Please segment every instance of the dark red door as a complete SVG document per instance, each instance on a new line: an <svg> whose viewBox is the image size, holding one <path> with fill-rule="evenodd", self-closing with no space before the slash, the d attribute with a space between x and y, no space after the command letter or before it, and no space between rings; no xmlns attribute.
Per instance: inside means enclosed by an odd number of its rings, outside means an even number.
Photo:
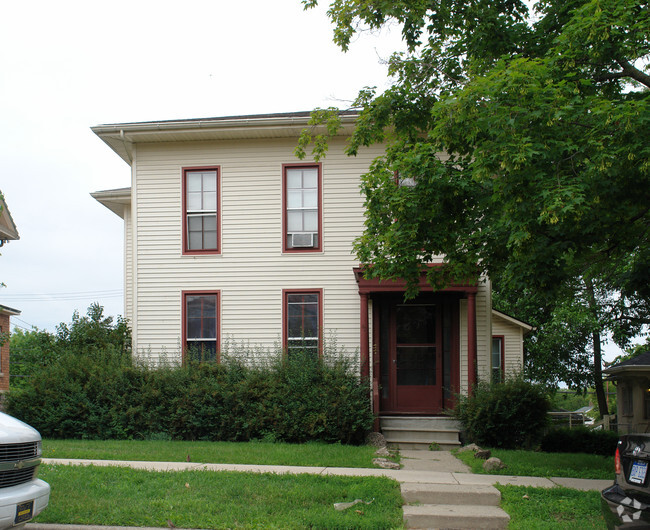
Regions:
<svg viewBox="0 0 650 530"><path fill-rule="evenodd" d="M440 339L441 335L439 306L431 303L392 304L390 318L391 330L389 334L389 366L390 402L389 407L393 412L404 413L439 413L442 409L442 369Z"/></svg>

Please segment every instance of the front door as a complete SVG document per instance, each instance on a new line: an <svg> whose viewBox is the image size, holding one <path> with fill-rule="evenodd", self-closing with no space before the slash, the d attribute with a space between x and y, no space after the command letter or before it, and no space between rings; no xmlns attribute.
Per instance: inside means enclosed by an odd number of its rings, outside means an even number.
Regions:
<svg viewBox="0 0 650 530"><path fill-rule="evenodd" d="M433 414L441 412L443 407L442 375L442 329L441 308L432 297L423 297L411 303L405 303L397 299L385 299L380 309L380 342L379 346L381 359L382 412Z"/></svg>

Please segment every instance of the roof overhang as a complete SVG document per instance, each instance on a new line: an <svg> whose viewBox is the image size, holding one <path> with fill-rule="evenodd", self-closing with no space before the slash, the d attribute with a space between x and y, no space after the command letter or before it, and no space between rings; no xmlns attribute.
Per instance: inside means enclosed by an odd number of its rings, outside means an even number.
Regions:
<svg viewBox="0 0 650 530"><path fill-rule="evenodd" d="M364 271L363 267L354 267L353 270L358 286L360 294L403 292L407 290L407 281L402 279L388 280L382 280L378 278L372 278L366 279L364 275ZM443 292L476 293L478 290L478 283L470 281L466 282L453 283L442 289L438 290L434 290L431 284L427 281L426 274L422 274L419 279L418 286L419 291L426 292ZM430 264L431 267L439 267L444 266L441 264Z"/></svg>
<svg viewBox="0 0 650 530"><path fill-rule="evenodd" d="M162 121L98 125L90 129L128 164L132 163L133 145L137 143L148 143L250 139L281 138L298 138L302 130L310 125L311 113L307 112L224 117L200 119ZM351 111L340 113L342 127L337 134L343 136L351 135L358 113ZM325 125L315 127L315 132L325 131Z"/></svg>
<svg viewBox="0 0 650 530"><path fill-rule="evenodd" d="M5 201L0 194L0 247L2 242L9 240L18 240L19 236L16 225L15 225Z"/></svg>
<svg viewBox="0 0 650 530"><path fill-rule="evenodd" d="M8 315L12 316L16 316L21 314L21 311L7 306L1 305L0 306L0 314Z"/></svg>
<svg viewBox="0 0 650 530"><path fill-rule="evenodd" d="M524 329L524 333L528 333L534 329L534 327L524 322L498 310L492 309L492 316L496 316L513 324Z"/></svg>
<svg viewBox="0 0 650 530"><path fill-rule="evenodd" d="M126 207L131 205L131 187L123 188L96 192L89 194L95 199L124 220Z"/></svg>

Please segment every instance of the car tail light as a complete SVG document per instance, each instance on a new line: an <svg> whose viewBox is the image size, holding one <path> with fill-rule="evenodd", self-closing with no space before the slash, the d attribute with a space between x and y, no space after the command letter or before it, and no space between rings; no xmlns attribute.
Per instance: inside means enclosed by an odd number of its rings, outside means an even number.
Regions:
<svg viewBox="0 0 650 530"><path fill-rule="evenodd" d="M618 447L617 447L614 458L615 468L615 473L617 474L621 474L621 465L620 452Z"/></svg>

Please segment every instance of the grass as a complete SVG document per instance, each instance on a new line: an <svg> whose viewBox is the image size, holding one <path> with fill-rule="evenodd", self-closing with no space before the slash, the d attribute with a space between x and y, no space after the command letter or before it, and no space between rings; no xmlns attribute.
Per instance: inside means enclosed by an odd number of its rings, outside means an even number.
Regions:
<svg viewBox="0 0 650 530"><path fill-rule="evenodd" d="M574 529L578 530L589 529L603 529L607 528L605 521L600 508L600 492L596 491L586 492L559 487L549 489L517 486L510 486L496 485L502 495L501 507L511 516L508 529L536 530Z"/></svg>
<svg viewBox="0 0 650 530"><path fill-rule="evenodd" d="M398 483L382 477L347 477L304 475L287 475L197 471L173 472L149 472L125 468L82 466L42 465L39 476L52 486L50 506L36 518L36 522L45 523L167 527L170 522L182 528L402 528L402 500ZM359 504L344 511L334 510L333 503L356 500L373 501L369 504Z"/></svg>
<svg viewBox="0 0 650 530"><path fill-rule="evenodd" d="M613 457L608 457L579 453L548 453L519 450L511 450L491 449L492 455L502 460L508 466L502 470L489 472L489 474L543 477L566 477L592 479L614 479L614 464ZM486 474L482 467L484 460L474 458L473 452L469 451L461 453L456 452L455 455L469 466L474 474Z"/></svg>
<svg viewBox="0 0 650 530"><path fill-rule="evenodd" d="M253 442L155 441L113 440L63 440L45 439L43 443L43 457L50 458L155 461L182 462L188 460L200 463L214 463L303 466L368 468L376 467L372 463L376 448L369 446L353 446L337 444L312 443L298 444Z"/></svg>

